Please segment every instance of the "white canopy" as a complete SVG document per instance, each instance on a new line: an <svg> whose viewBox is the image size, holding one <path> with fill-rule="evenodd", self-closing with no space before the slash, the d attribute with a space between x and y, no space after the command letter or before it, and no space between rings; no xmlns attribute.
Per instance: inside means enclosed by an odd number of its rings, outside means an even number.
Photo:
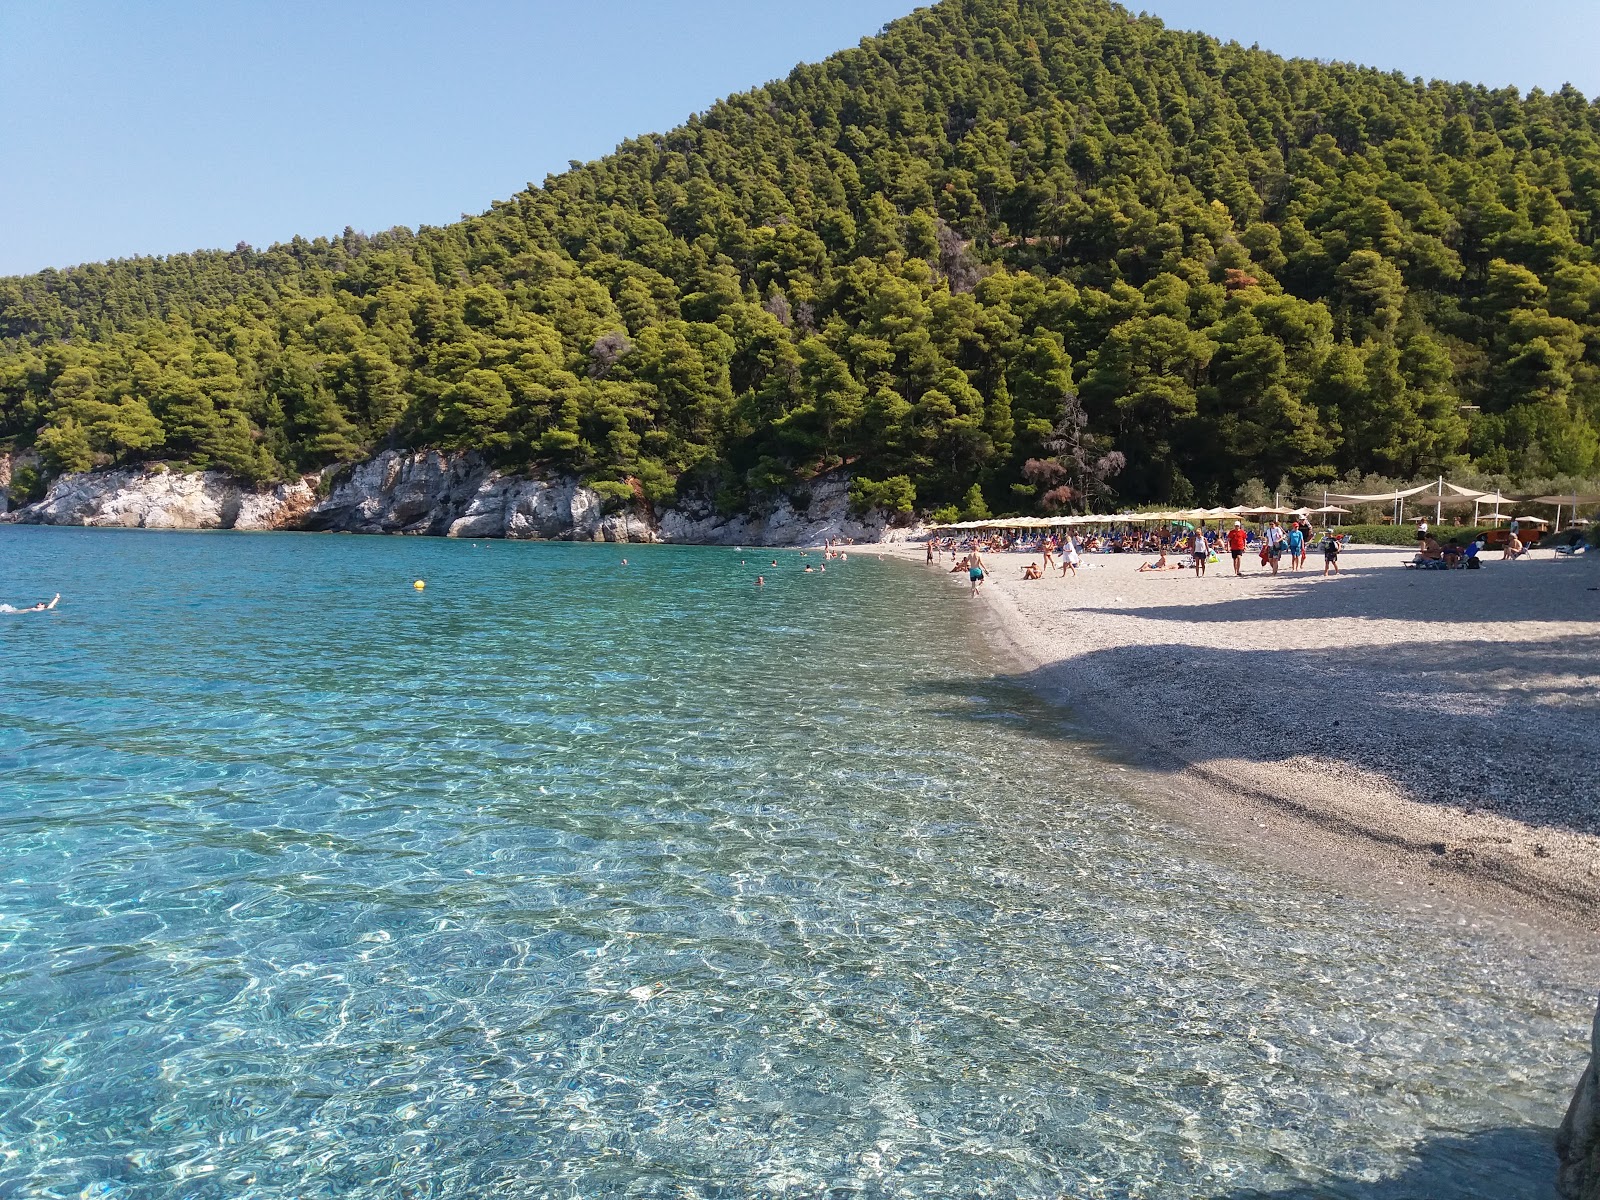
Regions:
<svg viewBox="0 0 1600 1200"><path fill-rule="evenodd" d="M1411 489L1377 494L1352 494L1326 493L1326 499L1357 503L1375 503L1392 502L1405 499L1435 488L1436 484L1425 484Z"/></svg>

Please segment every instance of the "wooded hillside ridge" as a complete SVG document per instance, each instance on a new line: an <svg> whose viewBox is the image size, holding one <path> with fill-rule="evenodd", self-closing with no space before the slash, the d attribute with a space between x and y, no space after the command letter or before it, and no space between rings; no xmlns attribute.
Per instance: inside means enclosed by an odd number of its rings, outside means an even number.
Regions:
<svg viewBox="0 0 1600 1200"><path fill-rule="evenodd" d="M44 474L157 460L219 469L261 484L401 446L478 450L505 468L565 471L618 504L701 496L729 514L841 466L852 474L858 504L946 517L1133 504L1225 503L1250 479L1304 489L1356 472L1410 479L1472 470L1502 478L1576 479L1600 474L1600 105L1568 87L1551 94L1417 80L1352 65L1293 60L1167 27L1102 0L944 0L789 78L725 99L670 133L641 137L450 226L107 263L0 280L0 442L41 455Z"/></svg>

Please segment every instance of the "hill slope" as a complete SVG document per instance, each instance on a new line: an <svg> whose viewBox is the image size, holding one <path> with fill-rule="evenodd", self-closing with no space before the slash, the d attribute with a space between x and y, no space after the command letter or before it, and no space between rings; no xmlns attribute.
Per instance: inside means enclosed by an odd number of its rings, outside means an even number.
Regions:
<svg viewBox="0 0 1600 1200"><path fill-rule="evenodd" d="M1167 28L1099 0L947 0L822 63L721 103L668 135L644 137L448 228L105 264L0 281L0 438L37 446L55 469L157 458L218 466L259 481L401 444L481 448L510 465L547 464L584 475L618 498L701 490L731 509L844 462L888 506L959 504L1017 511L1091 503L1112 485L1123 502L1216 500L1248 477L1305 482L1357 470L1409 475L1462 465L1521 474L1585 474L1600 468L1600 107L1568 88L1553 96L1415 81L1356 67L1293 61Z"/></svg>

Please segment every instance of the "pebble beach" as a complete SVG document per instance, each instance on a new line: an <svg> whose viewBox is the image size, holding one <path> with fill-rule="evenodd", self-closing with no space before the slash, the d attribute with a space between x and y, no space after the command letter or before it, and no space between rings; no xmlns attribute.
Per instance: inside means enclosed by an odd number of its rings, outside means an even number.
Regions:
<svg viewBox="0 0 1600 1200"><path fill-rule="evenodd" d="M990 577L971 599L965 572L949 574L952 602L969 603L991 640L1005 647L1017 679L1060 704L1119 753L1169 774L1179 803L1265 826L1291 850L1317 855L1329 844L1380 874L1400 874L1593 928L1600 914L1600 575L1594 563L1539 556L1513 563L1490 559L1482 571L1421 572L1404 568L1410 550L1361 546L1345 551L1339 576L1323 577L1320 554L1301 573L1273 575L1250 554L1238 578L1225 555L1200 579L1189 569L1139 573L1150 556L1087 553L1076 575L1022 578L1035 553L984 554ZM903 544L887 551L923 564L924 547ZM947 552L928 571L950 572Z"/></svg>

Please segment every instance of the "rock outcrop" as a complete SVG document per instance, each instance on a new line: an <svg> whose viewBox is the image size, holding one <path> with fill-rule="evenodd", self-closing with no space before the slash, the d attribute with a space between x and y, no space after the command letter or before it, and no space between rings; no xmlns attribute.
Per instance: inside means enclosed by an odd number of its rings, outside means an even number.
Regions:
<svg viewBox="0 0 1600 1200"><path fill-rule="evenodd" d="M1591 1038L1591 1058L1580 1080L1565 1119L1557 1136L1557 1150L1560 1157L1559 1192L1566 1200L1600 1200L1600 1011L1597 1012Z"/></svg>
<svg viewBox="0 0 1600 1200"><path fill-rule="evenodd" d="M657 540L654 522L637 508L606 514L604 498L570 478L540 479L505 474L490 467L474 453L386 451L338 476L328 496L307 513L302 528L365 533L404 533L473 538L539 538L557 540L644 542Z"/></svg>
<svg viewBox="0 0 1600 1200"><path fill-rule="evenodd" d="M52 484L44 499L10 514L10 519L21 523L180 530L211 529L269 530L296 528L315 502L314 477L257 491L217 471L180 472L171 470L126 468L117 470L63 475Z"/></svg>
<svg viewBox="0 0 1600 1200"><path fill-rule="evenodd" d="M722 516L708 505L687 504L662 512L659 524L660 540L696 544L805 545L833 538L864 542L886 541L908 536L910 531L891 528L885 515L877 511L859 517L852 513L848 497L848 477L835 474L814 479L804 500L782 497L770 511Z"/></svg>
<svg viewBox="0 0 1600 1200"><path fill-rule="evenodd" d="M489 538L712 544L800 545L835 537L870 542L906 536L912 531L892 529L883 514L854 515L850 509L846 476L819 477L803 497L784 497L762 512L724 515L705 502L692 500L654 514L641 502L608 512L605 497L574 479L531 477L500 472L475 453L389 450L355 466L257 492L214 470L185 473L158 468L124 469L61 476L43 500L5 518L25 523L179 529L280 529Z"/></svg>

